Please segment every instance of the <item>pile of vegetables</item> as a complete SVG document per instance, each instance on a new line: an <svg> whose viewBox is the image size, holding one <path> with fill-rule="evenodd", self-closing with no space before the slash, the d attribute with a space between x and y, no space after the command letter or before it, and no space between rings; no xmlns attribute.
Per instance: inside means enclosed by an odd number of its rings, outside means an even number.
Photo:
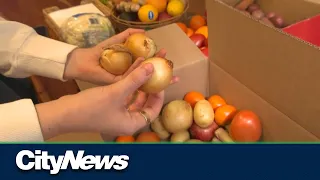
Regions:
<svg viewBox="0 0 320 180"><path fill-rule="evenodd" d="M234 7L237 9L243 11L250 15L254 18L258 20L259 20L267 25L278 28L284 28L286 25L283 18L281 16L274 12L265 12L260 8L259 4L256 3L255 0L242 0Z"/></svg>
<svg viewBox="0 0 320 180"><path fill-rule="evenodd" d="M152 131L140 133L136 138L132 136L118 137L115 142L157 142L164 141L184 143L193 142L213 142L211 143L220 142L230 143L237 142L255 142L260 141L262 134L262 125L258 116L253 112L249 110L238 110L233 106L229 104L219 95L213 95L206 99L201 93L193 91L186 94L183 100L174 100L165 105L160 116L152 122L151 127Z"/></svg>
<svg viewBox="0 0 320 180"><path fill-rule="evenodd" d="M101 67L110 73L117 75L121 75L125 73L130 67L138 57L142 57L146 60L141 64L148 63L153 64L154 69L152 77L147 81L147 83L140 87L140 90L147 93L156 93L161 91L165 89L170 83L173 76L173 62L164 58L158 57L154 57L157 50L156 44L152 39L148 37L143 33L136 33L128 37L126 41L122 44L116 44L109 46L105 48L101 55L100 62Z"/></svg>

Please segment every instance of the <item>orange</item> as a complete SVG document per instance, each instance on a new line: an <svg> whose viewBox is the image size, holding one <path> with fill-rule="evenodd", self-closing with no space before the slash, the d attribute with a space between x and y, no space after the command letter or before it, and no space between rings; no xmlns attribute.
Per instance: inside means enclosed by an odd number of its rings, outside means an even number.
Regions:
<svg viewBox="0 0 320 180"><path fill-rule="evenodd" d="M159 142L161 141L158 135L154 132L144 132L140 133L136 139L136 142Z"/></svg>
<svg viewBox="0 0 320 180"><path fill-rule="evenodd" d="M200 27L200 28L196 30L195 34L201 34L205 36L207 39L208 37L208 26L204 26Z"/></svg>
<svg viewBox="0 0 320 180"><path fill-rule="evenodd" d="M205 26L206 24L206 20L204 19L205 18L199 15L197 15L193 16L190 20L190 28L191 28L195 31L201 27Z"/></svg>
<svg viewBox="0 0 320 180"><path fill-rule="evenodd" d="M192 92L189 92L185 95L184 100L184 101L188 102L191 106L193 109L195 105L198 101L206 99L205 98L201 93L194 91L190 91Z"/></svg>
<svg viewBox="0 0 320 180"><path fill-rule="evenodd" d="M134 142L135 140L136 139L132 136L119 136L118 138L117 136L116 142Z"/></svg>
<svg viewBox="0 0 320 180"><path fill-rule="evenodd" d="M138 14L139 20L142 22L151 22L157 20L159 14L158 9L153 6L149 4L145 4L147 5L144 5L139 9Z"/></svg>
<svg viewBox="0 0 320 180"><path fill-rule="evenodd" d="M220 96L216 95L212 95L214 96L211 96L208 100L211 105L213 109L214 110L215 110L219 107L224 106L222 105L226 105L226 101Z"/></svg>
<svg viewBox="0 0 320 180"><path fill-rule="evenodd" d="M187 33L188 29L186 25L184 24L185 23L180 22L176 23L182 30L183 31L186 33Z"/></svg>
<svg viewBox="0 0 320 180"><path fill-rule="evenodd" d="M224 105L222 106L217 108L215 112L215 122L220 126L224 126L230 124L230 123L235 115L236 113L236 108L234 106L230 105Z"/></svg>
<svg viewBox="0 0 320 180"><path fill-rule="evenodd" d="M168 1L166 0L147 0L146 3L151 5L155 7L155 9L156 7L159 13L161 12L164 12L166 9Z"/></svg>
<svg viewBox="0 0 320 180"><path fill-rule="evenodd" d="M187 28L187 36L190 37L194 34L194 33L193 29L189 28Z"/></svg>

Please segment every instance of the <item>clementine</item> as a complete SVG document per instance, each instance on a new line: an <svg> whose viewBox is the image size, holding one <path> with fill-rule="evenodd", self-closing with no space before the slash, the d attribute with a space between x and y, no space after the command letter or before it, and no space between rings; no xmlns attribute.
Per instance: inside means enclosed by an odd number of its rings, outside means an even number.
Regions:
<svg viewBox="0 0 320 180"><path fill-rule="evenodd" d="M159 142L161 141L158 135L154 132L143 132L139 134L136 139L136 142Z"/></svg>
<svg viewBox="0 0 320 180"><path fill-rule="evenodd" d="M185 24L181 22L178 22L176 23L182 30L183 31L186 33L187 33L188 29L186 25Z"/></svg>
<svg viewBox="0 0 320 180"><path fill-rule="evenodd" d="M116 138L116 142L134 142L135 140L136 139L132 136L120 136Z"/></svg>
<svg viewBox="0 0 320 180"><path fill-rule="evenodd" d="M190 37L194 34L194 33L193 29L189 28L187 28L187 36Z"/></svg>
<svg viewBox="0 0 320 180"><path fill-rule="evenodd" d="M146 3L147 4L149 4L153 6L158 9L159 14L160 12L164 12L166 9L168 1L166 0L147 0Z"/></svg>
<svg viewBox="0 0 320 180"><path fill-rule="evenodd" d="M230 105L224 105L219 107L218 107L215 112L215 122L220 126L224 126L230 124L230 123L235 115L236 113L236 108L234 106Z"/></svg>
<svg viewBox="0 0 320 180"><path fill-rule="evenodd" d="M194 15L196 16L192 16L192 18L191 18L189 23L190 27L191 28L195 31L201 27L205 26L206 25L206 21L205 18L199 15Z"/></svg>
<svg viewBox="0 0 320 180"><path fill-rule="evenodd" d="M215 110L219 107L224 106L222 105L226 105L226 101L220 96L218 95L214 95L210 97L209 97L208 101L209 101L213 109L214 110Z"/></svg>
<svg viewBox="0 0 320 180"><path fill-rule="evenodd" d="M201 34L205 36L207 39L208 37L208 26L204 26L200 27L200 28L196 30L195 34Z"/></svg>
<svg viewBox="0 0 320 180"><path fill-rule="evenodd" d="M184 101L188 102L191 106L193 109L195 105L198 101L206 99L205 98L201 93L194 91L190 91L192 92L188 92L184 97Z"/></svg>

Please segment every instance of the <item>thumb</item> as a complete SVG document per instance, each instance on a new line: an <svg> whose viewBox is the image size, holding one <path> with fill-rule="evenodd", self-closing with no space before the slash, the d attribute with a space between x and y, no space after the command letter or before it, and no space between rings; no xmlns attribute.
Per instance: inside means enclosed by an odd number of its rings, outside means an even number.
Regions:
<svg viewBox="0 0 320 180"><path fill-rule="evenodd" d="M125 98L126 97L133 93L141 86L149 80L149 79L152 75L154 69L152 64L150 63L145 64L141 65L130 73L127 77L122 80L119 86L123 90L124 94Z"/></svg>

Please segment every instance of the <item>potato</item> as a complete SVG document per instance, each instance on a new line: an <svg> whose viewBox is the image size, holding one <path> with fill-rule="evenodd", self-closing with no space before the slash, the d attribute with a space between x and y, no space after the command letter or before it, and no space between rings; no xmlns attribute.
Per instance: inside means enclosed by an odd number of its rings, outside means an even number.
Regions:
<svg viewBox="0 0 320 180"><path fill-rule="evenodd" d="M235 6L236 9L241 10L246 10L249 6L249 5L253 4L255 0L243 0Z"/></svg>
<svg viewBox="0 0 320 180"><path fill-rule="evenodd" d="M277 15L275 15L275 16L269 19L274 25L275 27L279 28L283 28L285 26L283 18Z"/></svg>
<svg viewBox="0 0 320 180"><path fill-rule="evenodd" d="M190 139L190 135L188 131L181 131L177 133L176 133L171 136L171 142L184 142Z"/></svg>
<svg viewBox="0 0 320 180"><path fill-rule="evenodd" d="M212 107L210 103L206 100L200 100L195 104L194 111L194 121L198 126L202 128L206 128L210 126L213 123L214 119L214 112Z"/></svg>
<svg viewBox="0 0 320 180"><path fill-rule="evenodd" d="M215 133L216 137L222 142L234 142L231 137L230 137L228 133L225 129L221 128L220 128L216 130Z"/></svg>
<svg viewBox="0 0 320 180"><path fill-rule="evenodd" d="M255 10L257 11L253 11L252 14L253 17L258 20L263 19L261 18L265 17L265 15L263 11L261 10Z"/></svg>
<svg viewBox="0 0 320 180"><path fill-rule="evenodd" d="M272 27L276 27L274 25L268 18L264 17L261 19L261 22Z"/></svg>
<svg viewBox="0 0 320 180"><path fill-rule="evenodd" d="M247 9L248 12L251 13L252 13L257 10L260 10L260 6L257 4L253 4L249 5L249 7Z"/></svg>
<svg viewBox="0 0 320 180"><path fill-rule="evenodd" d="M170 134L164 127L161 121L161 117L159 117L153 121L151 125L151 129L161 138L159 139L166 140L168 137L169 139Z"/></svg>
<svg viewBox="0 0 320 180"><path fill-rule="evenodd" d="M203 141L196 139L191 139L184 142L195 143L199 143L203 142Z"/></svg>
<svg viewBox="0 0 320 180"><path fill-rule="evenodd" d="M162 123L167 131L171 133L177 133L177 132L186 130L190 128L193 122L193 117L192 108L188 102L181 100L174 100L167 104L164 108L162 112L162 117L161 119Z"/></svg>
<svg viewBox="0 0 320 180"><path fill-rule="evenodd" d="M212 142L222 142L216 137L215 136L212 140Z"/></svg>

